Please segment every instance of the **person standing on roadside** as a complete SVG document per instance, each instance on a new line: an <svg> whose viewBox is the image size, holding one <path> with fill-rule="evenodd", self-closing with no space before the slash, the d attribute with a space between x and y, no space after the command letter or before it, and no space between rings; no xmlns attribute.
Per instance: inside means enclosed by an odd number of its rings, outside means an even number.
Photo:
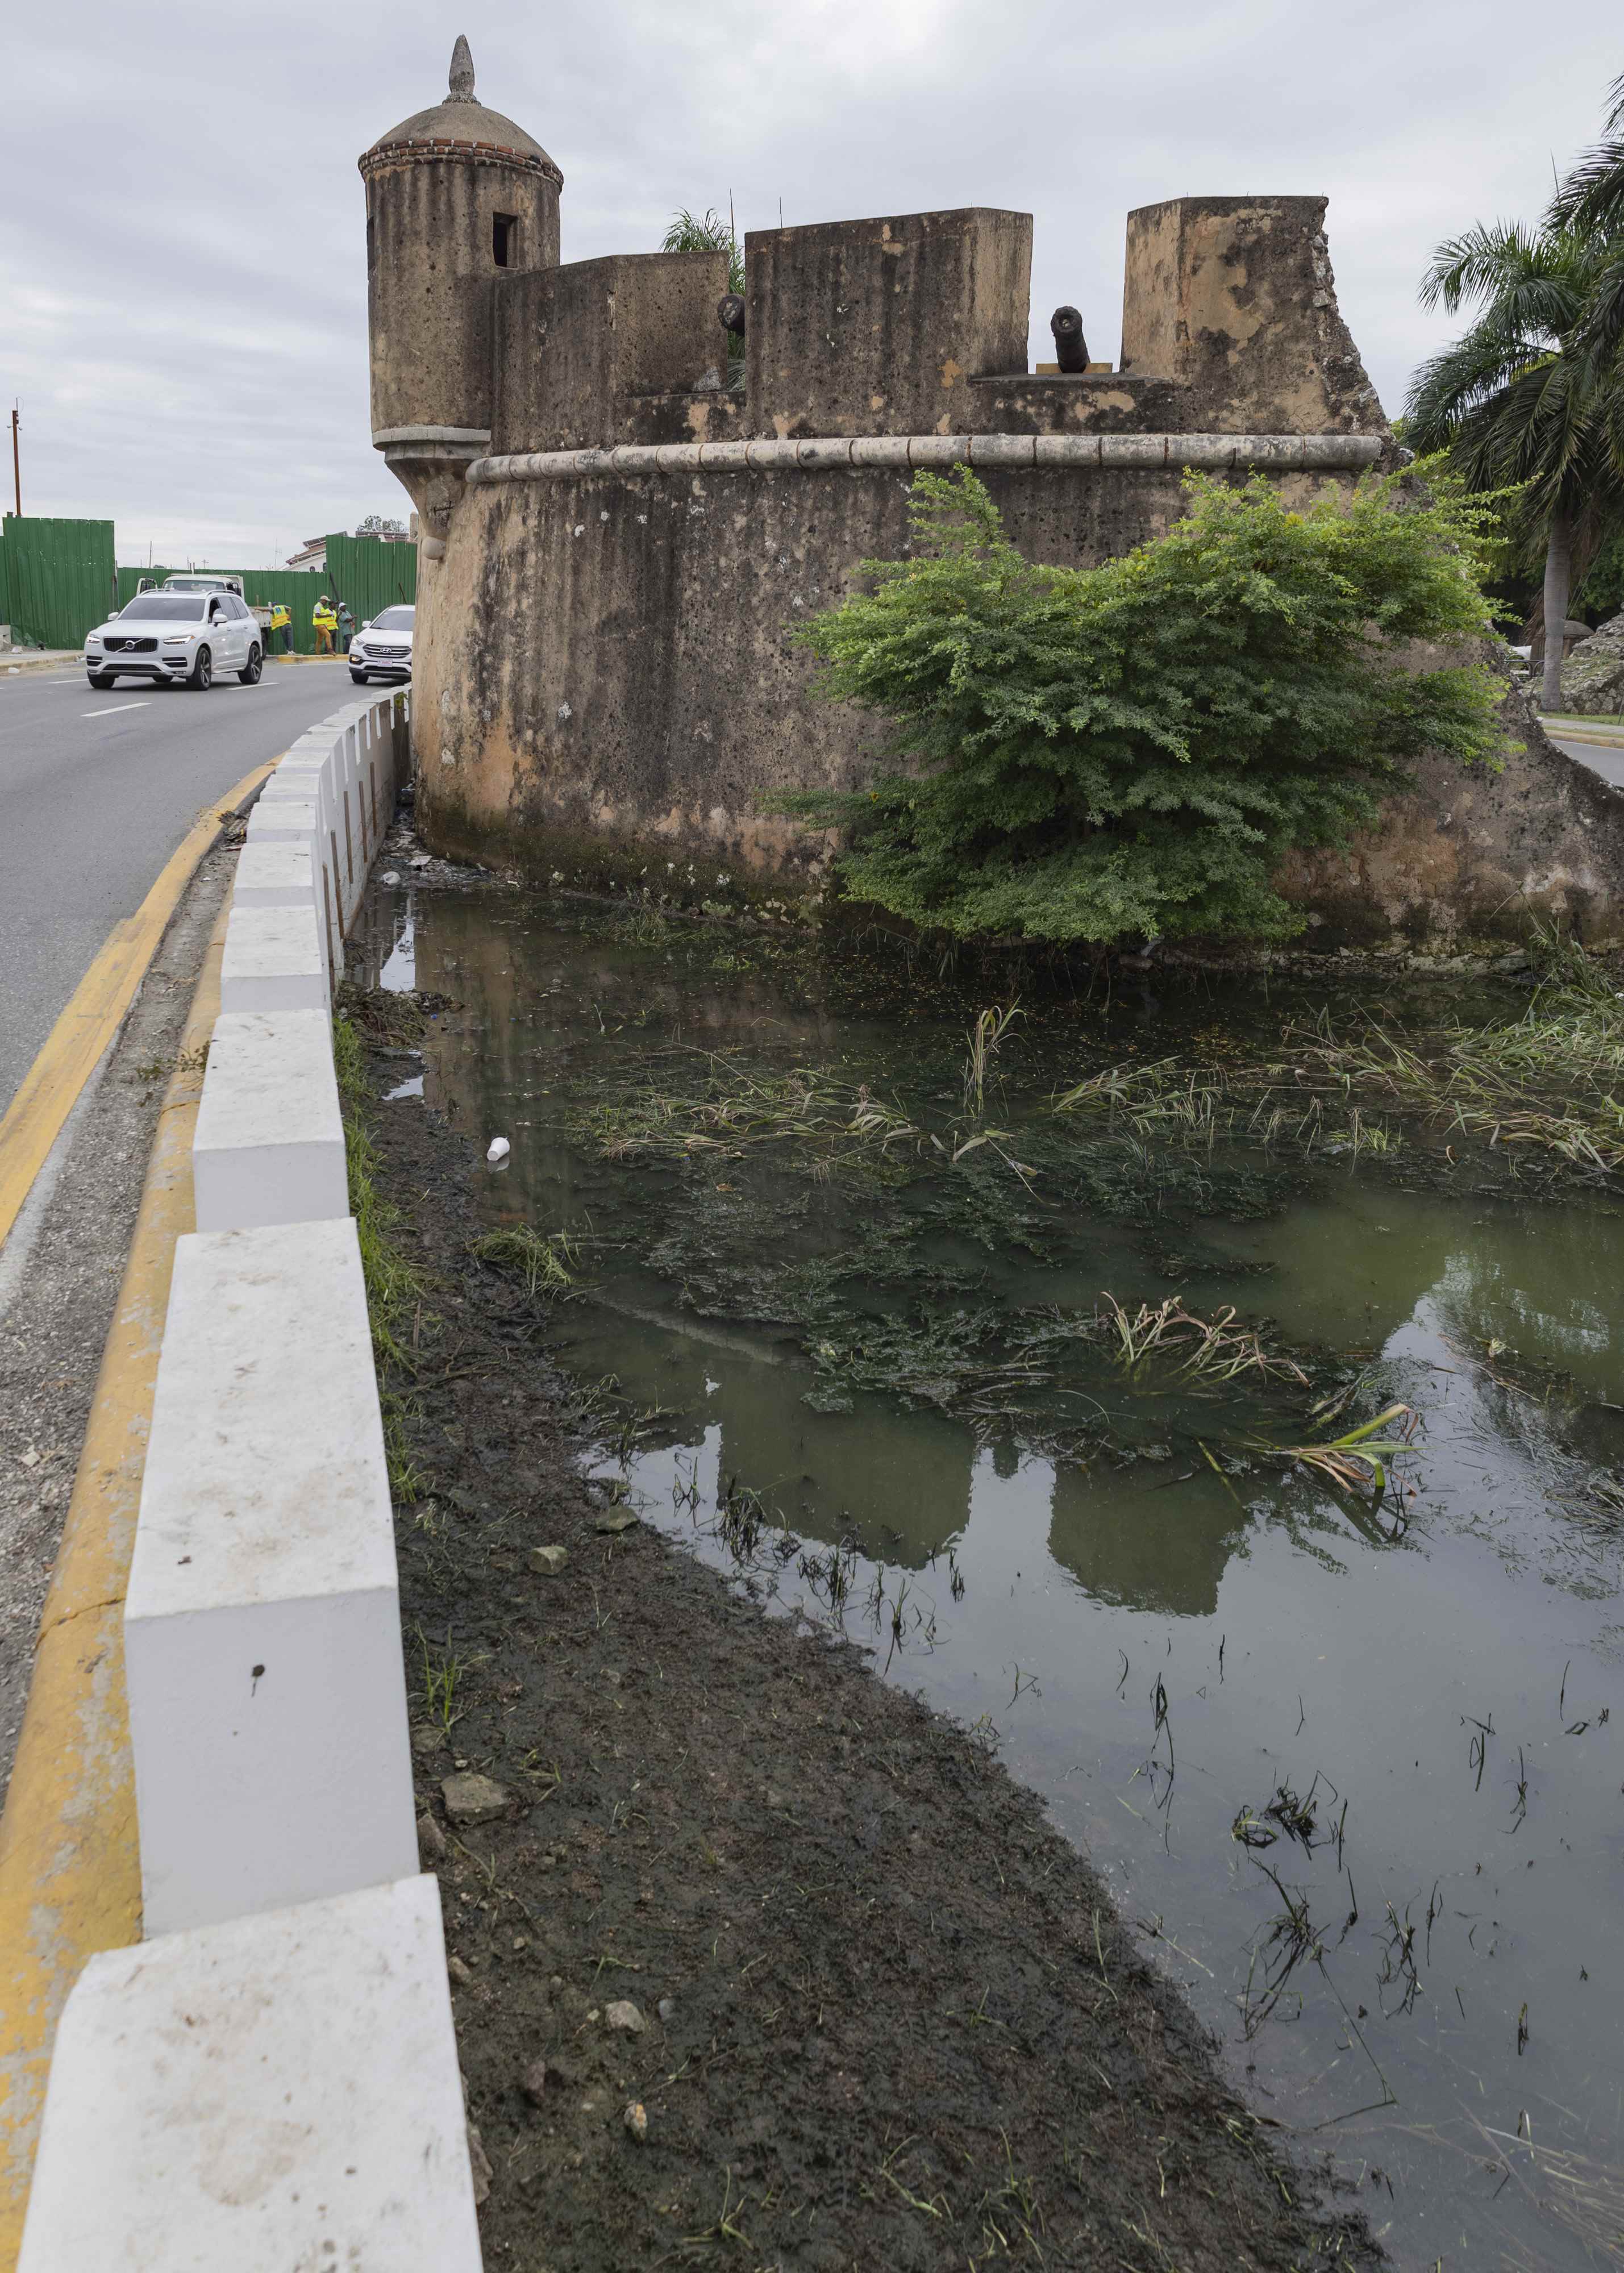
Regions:
<svg viewBox="0 0 1624 2273"><path fill-rule="evenodd" d="M354 634L355 619L347 604L341 599L338 604L337 620L339 651L347 655Z"/></svg>
<svg viewBox="0 0 1624 2273"><path fill-rule="evenodd" d="M334 639L338 620L328 596L324 594L318 599L312 612L312 626L316 636L318 655L330 655L334 652Z"/></svg>
<svg viewBox="0 0 1624 2273"><path fill-rule="evenodd" d="M276 651L275 643L279 634L281 640L281 651L284 656L290 651L291 614L285 603L279 600L273 603L269 629L273 653Z"/></svg>

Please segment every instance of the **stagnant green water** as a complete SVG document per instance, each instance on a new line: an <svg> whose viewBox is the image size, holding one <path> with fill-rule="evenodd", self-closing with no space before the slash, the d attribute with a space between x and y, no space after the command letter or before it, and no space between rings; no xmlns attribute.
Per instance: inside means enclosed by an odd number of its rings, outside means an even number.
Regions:
<svg viewBox="0 0 1624 2273"><path fill-rule="evenodd" d="M1282 1031L1321 1006L1299 995L1167 986L1103 1002L1029 1002L975 1083L966 1046L976 999L693 931L566 912L498 891L410 896L400 888L372 900L370 977L451 998L427 1037L421 1093L478 1144L507 1135L511 1159L475 1172L488 1222L573 1234L580 1292L554 1310L550 1339L583 1382L616 1377L626 1411L659 1412L602 1464L663 1529L790 1609L869 1641L879 1669L982 1731L1096 1864L1214 2029L1256 2106L1358 2183L1370 2219L1401 2267L1565 2267L1624 2260L1623 1733L1620 1560L1624 1534L1624 1211L1606 1189L1474 1143L1320 1104L1261 1145L1256 1131L1052 1110L1055 1094L1105 1066L1294 1055ZM1267 1323L1261 1347L1309 1375L1180 1373L1181 1356L1125 1368L1095 1320L1103 1294ZM1419 1418L1385 1493L1347 1489L1267 1448L1322 1441L1396 1400ZM1464 1015L1516 1016L1510 989L1478 987ZM894 1117L857 1139L829 1134L877 1111ZM393 1111L420 1110L409 1065Z"/></svg>

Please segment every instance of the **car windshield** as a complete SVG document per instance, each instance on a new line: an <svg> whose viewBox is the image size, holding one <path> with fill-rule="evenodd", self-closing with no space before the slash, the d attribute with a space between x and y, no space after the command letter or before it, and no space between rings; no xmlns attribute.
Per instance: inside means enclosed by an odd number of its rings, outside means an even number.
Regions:
<svg viewBox="0 0 1624 2273"><path fill-rule="evenodd" d="M371 628L375 630L399 631L411 631L414 623L415 609L411 604L387 608L373 620Z"/></svg>
<svg viewBox="0 0 1624 2273"><path fill-rule="evenodd" d="M138 596L121 611L122 618L182 621L202 620L206 604L203 598L172 595L145 594Z"/></svg>

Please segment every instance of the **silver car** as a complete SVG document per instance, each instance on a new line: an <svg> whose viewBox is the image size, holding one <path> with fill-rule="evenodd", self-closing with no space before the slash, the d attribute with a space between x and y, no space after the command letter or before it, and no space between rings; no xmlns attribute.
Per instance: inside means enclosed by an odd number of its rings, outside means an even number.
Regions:
<svg viewBox="0 0 1624 2273"><path fill-rule="evenodd" d="M264 634L242 598L231 590L190 593L166 590L140 593L121 613L86 636L83 659L91 687L102 690L112 686L119 677L137 677L156 684L183 684L206 690L222 671L234 671L243 685L252 686L261 679Z"/></svg>
<svg viewBox="0 0 1624 2273"><path fill-rule="evenodd" d="M375 678L386 680L408 679L412 670L415 606L407 603L385 608L378 618L367 623L352 640L348 655L352 680L359 686Z"/></svg>

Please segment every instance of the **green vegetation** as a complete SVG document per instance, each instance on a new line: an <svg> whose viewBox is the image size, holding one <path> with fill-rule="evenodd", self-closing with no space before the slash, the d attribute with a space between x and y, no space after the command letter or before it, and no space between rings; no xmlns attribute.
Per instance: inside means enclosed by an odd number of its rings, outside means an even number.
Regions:
<svg viewBox="0 0 1624 2273"><path fill-rule="evenodd" d="M666 252L722 251L729 255L729 292L742 296L745 289L745 251L736 234L730 205L730 219L724 224L715 207L700 215L685 208L675 213L662 241L661 250ZM728 333L729 387L744 386L745 341L743 333Z"/></svg>
<svg viewBox="0 0 1624 2273"><path fill-rule="evenodd" d="M1612 87L1605 139L1559 184L1539 224L1477 224L1438 247L1420 286L1424 305L1477 310L1463 336L1416 372L1405 406L1405 439L1423 451L1448 450L1452 468L1472 492L1514 492L1506 518L1515 563L1544 557L1544 590L1535 639L1567 620L1574 585L1594 607L1616 606L1624 520L1624 78ZM1542 701L1548 711L1560 708L1560 637L1545 641Z"/></svg>
<svg viewBox="0 0 1624 2273"><path fill-rule="evenodd" d="M408 1319L421 1303L427 1284L423 1273L407 1260L394 1238L400 1213L376 1188L378 1156L361 1114L366 1092L361 1041L352 1021L341 1011L333 1021L334 1059L343 1115L350 1212L355 1222L365 1283L375 1358L379 1365L405 1365L400 1339Z"/></svg>
<svg viewBox="0 0 1624 2273"><path fill-rule="evenodd" d="M893 720L892 755L906 766L860 792L805 791L772 798L769 807L849 835L839 867L847 895L947 934L1067 942L1193 934L1281 938L1303 919L1273 889L1274 872L1291 848L1343 844L1405 779L1405 764L1434 747L1469 765L1496 757L1499 681L1481 663L1407 671L1403 650L1418 639L1463 647L1491 629L1480 579L1484 514L1446 483L1428 498L1407 477L1369 478L1299 513L1261 476L1238 489L1192 476L1187 517L1130 555L1084 571L1033 566L1011 544L984 484L963 469L914 483L910 558L864 565L873 587L816 617L800 635L823 662L822 691Z"/></svg>
<svg viewBox="0 0 1624 2273"><path fill-rule="evenodd" d="M496 1230L475 1240L469 1249L475 1258L517 1276L531 1301L547 1302L573 1289L579 1249L564 1231L543 1236L527 1225Z"/></svg>

